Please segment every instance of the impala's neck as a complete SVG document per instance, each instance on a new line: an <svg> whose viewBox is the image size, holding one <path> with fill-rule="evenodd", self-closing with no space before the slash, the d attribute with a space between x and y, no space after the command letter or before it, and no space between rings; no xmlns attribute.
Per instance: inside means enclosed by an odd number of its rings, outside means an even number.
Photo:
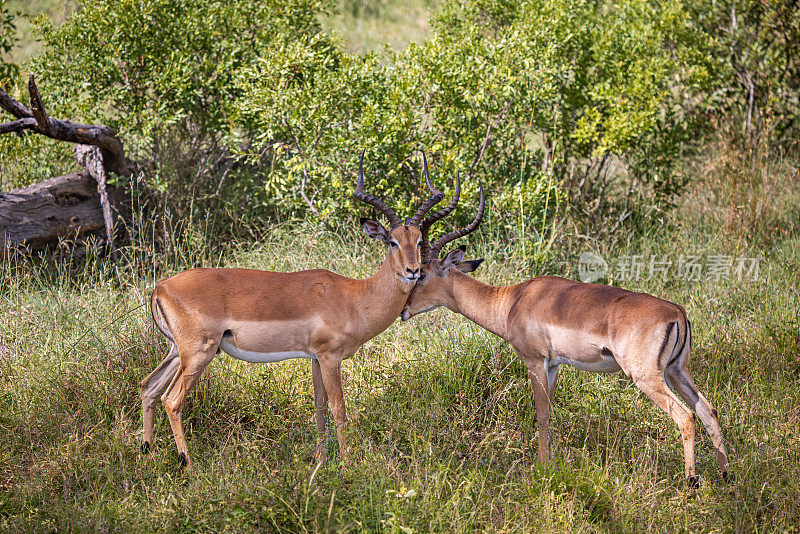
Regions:
<svg viewBox="0 0 800 534"><path fill-rule="evenodd" d="M452 279L452 302L446 306L453 311L461 314L482 327L507 340L507 321L511 308L515 301L513 297L513 286L507 287L502 287L485 284L465 274L453 269L449 275Z"/></svg>
<svg viewBox="0 0 800 534"><path fill-rule="evenodd" d="M394 270L387 257L375 275L365 280L359 280L359 288L362 295L360 314L362 318L362 323L359 327L364 341L371 339L388 328L399 316L406 303L413 284L403 282Z"/></svg>

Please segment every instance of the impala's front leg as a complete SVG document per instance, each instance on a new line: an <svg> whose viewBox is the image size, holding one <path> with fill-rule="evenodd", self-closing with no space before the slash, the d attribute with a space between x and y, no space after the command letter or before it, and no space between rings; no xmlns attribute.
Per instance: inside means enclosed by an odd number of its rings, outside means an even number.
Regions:
<svg viewBox="0 0 800 534"><path fill-rule="evenodd" d="M317 441L315 456L315 461L322 461L325 457L325 449L328 397L324 383L320 364L318 360L312 360L312 369L316 417Z"/></svg>
<svg viewBox="0 0 800 534"><path fill-rule="evenodd" d="M323 383L333 414L341 458L345 462L349 462L349 453L345 435L347 419L341 383L341 357L328 354L319 354L319 362Z"/></svg>
<svg viewBox="0 0 800 534"><path fill-rule="evenodd" d="M548 383L548 377L544 360L536 359L531 360L525 359L528 369L528 373L534 389L535 401L535 406L539 431L539 448L538 455L542 466L547 466L549 459L549 436L550 398Z"/></svg>

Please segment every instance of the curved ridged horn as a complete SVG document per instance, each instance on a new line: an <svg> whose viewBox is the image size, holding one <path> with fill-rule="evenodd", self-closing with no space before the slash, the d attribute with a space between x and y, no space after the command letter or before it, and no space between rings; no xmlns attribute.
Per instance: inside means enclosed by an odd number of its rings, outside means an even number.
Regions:
<svg viewBox="0 0 800 534"><path fill-rule="evenodd" d="M386 216L390 223L392 229L402 225L401 220L394 211L385 204L382 200L375 196L364 191L363 186L364 179L363 174L363 160L365 151L362 151L359 161L358 181L357 186L352 196L357 199L365 203L375 207Z"/></svg>
<svg viewBox="0 0 800 534"><path fill-rule="evenodd" d="M454 195L452 200L449 205L424 219L420 227L422 235L421 250L421 257L423 261L432 259L428 257L430 250L429 232L434 223L440 220L452 212L456 207L460 197L461 187L460 176L460 172L457 172L457 177Z"/></svg>
<svg viewBox="0 0 800 534"><path fill-rule="evenodd" d="M436 241L430 251L429 256L430 259L438 258L442 248L446 244L454 240L469 234L478 227L483 217L485 210L485 202L484 191L481 183L479 181L480 197L477 215L471 224L461 229L446 234Z"/></svg>
<svg viewBox="0 0 800 534"><path fill-rule="evenodd" d="M431 195L417 210L413 216L413 217L407 220L407 224L419 227L420 226L420 222L425 213L441 201L444 197L444 193L438 190L434 187L430 178L425 152L423 150L424 175L427 187Z"/></svg>

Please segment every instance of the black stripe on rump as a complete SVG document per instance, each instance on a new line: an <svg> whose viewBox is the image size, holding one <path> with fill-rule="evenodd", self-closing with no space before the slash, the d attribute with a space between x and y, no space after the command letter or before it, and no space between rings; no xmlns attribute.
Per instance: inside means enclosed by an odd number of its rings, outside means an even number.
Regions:
<svg viewBox="0 0 800 534"><path fill-rule="evenodd" d="M658 360L663 361L664 356L666 356L665 352L669 338L674 327L676 331L676 346L680 338L679 333L678 324L677 320L669 323L666 329L665 335L658 353L660 355ZM663 367L666 368L666 365Z"/></svg>
<svg viewBox="0 0 800 534"><path fill-rule="evenodd" d="M665 369L678 359L683 352L687 341L688 335L688 328L682 341L679 349L674 352L674 357L669 361L665 367Z"/></svg>

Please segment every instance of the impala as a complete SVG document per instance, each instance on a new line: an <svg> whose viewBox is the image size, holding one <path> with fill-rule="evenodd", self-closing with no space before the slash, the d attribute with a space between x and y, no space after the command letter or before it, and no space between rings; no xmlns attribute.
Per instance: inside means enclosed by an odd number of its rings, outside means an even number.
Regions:
<svg viewBox="0 0 800 534"><path fill-rule="evenodd" d="M185 399L203 371L221 350L235 358L249 362L275 362L291 358L311 359L316 414L317 442L315 457L323 457L327 407L330 402L342 458L348 458L345 434L346 415L340 373L342 360L351 357L361 345L386 329L399 315L420 272L419 251L423 231L447 212L442 210L420 222L423 216L444 197L432 186L425 160L425 180L431 195L405 223L380 199L363 190L363 152L360 158L355 198L378 209L390 221L389 231L376 221L362 218L361 225L368 236L387 245L385 260L377 273L369 279L350 279L325 270L312 270L289 273L227 268L201 268L185 271L157 283L151 299L151 311L156 327L171 344L168 355L140 384L143 414L142 453L149 456L153 438L155 405L160 397L168 416L182 465L191 470L191 462L181 420L181 410Z"/></svg>
<svg viewBox="0 0 800 534"><path fill-rule="evenodd" d="M589 372L613 372L622 370L646 396L671 417L680 429L683 442L685 473L690 487L697 487L699 480L695 475L694 444L695 423L692 410L697 414L710 435L723 476L727 480L728 461L716 411L695 386L690 371L691 326L682 307L650 295L602 285L582 283L554 276L540 276L513 286L501 287L487 285L465 274L474 271L483 260L464 261L464 245L439 259L440 251L444 245L471 232L480 224L484 211L484 195L481 187L478 215L469 226L442 236L432 247L423 241L422 271L401 315L403 321L442 305L508 341L525 364L535 392L535 406L539 430L539 460L544 465L548 463L549 416L560 365L567 364Z"/></svg>

